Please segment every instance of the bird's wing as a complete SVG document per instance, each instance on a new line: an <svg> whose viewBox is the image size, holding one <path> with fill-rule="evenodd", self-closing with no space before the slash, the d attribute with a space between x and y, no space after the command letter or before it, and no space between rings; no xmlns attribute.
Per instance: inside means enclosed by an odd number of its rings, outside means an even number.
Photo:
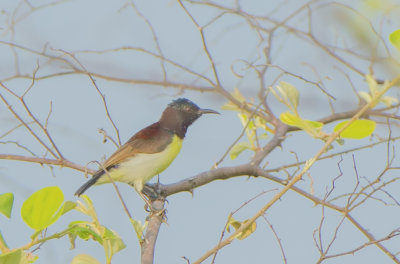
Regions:
<svg viewBox="0 0 400 264"><path fill-rule="evenodd" d="M138 153L146 153L148 154L160 152L172 141L172 132L165 130L161 128L159 123L157 122L141 130L133 136L122 146L112 155L106 161L103 165L104 168L109 168L114 166L120 163L126 159L131 157Z"/></svg>

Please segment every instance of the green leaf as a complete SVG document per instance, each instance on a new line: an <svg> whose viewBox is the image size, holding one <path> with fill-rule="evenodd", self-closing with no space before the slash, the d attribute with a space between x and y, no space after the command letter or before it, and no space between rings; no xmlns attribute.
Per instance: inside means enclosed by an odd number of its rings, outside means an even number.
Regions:
<svg viewBox="0 0 400 264"><path fill-rule="evenodd" d="M72 210L77 206L77 203L75 202L70 201L66 201L63 205L61 213L61 215L63 215Z"/></svg>
<svg viewBox="0 0 400 264"><path fill-rule="evenodd" d="M98 229L96 227L92 222L84 221L74 221L69 224L70 227L73 227L69 234L72 245L73 246L74 246L74 242L77 236L82 239L86 241L90 239L94 239L93 240L98 242L102 245L103 244L103 240L100 234Z"/></svg>
<svg viewBox="0 0 400 264"><path fill-rule="evenodd" d="M18 250L3 254L0 255L0 264L12 264L29 263L26 261L27 262L22 262L22 250Z"/></svg>
<svg viewBox="0 0 400 264"><path fill-rule="evenodd" d="M68 235L70 239L71 247L74 248L76 239L78 237L84 240L92 239L102 245L105 251L107 256L111 257L112 255L126 247L124 243L120 237L117 233L107 228L99 223L97 215L92 202L88 196L82 194L81 198L86 202L77 201L77 205L74 209L89 216L94 220L92 222L84 221L74 221L69 224L70 231Z"/></svg>
<svg viewBox="0 0 400 264"><path fill-rule="evenodd" d="M0 213L4 214L7 218L10 218L14 199L14 195L11 193L0 194Z"/></svg>
<svg viewBox="0 0 400 264"><path fill-rule="evenodd" d="M80 254L76 256L75 256L72 261L71 264L100 264L100 262L93 257L89 255L85 254Z"/></svg>
<svg viewBox="0 0 400 264"><path fill-rule="evenodd" d="M107 247L108 251L112 255L125 248L126 246L119 235L115 232L105 227L100 225L96 225L95 223L86 221L74 221L69 224L70 227L72 227L68 235L69 235L71 245L71 249L75 247L75 241L77 237L87 241L87 240L92 239L97 242L101 245Z"/></svg>
<svg viewBox="0 0 400 264"><path fill-rule="evenodd" d="M298 127L300 128L303 124L302 120L300 117L289 112L285 112L280 115L280 120L284 123L288 125Z"/></svg>
<svg viewBox="0 0 400 264"><path fill-rule="evenodd" d="M295 115L289 112L285 112L280 115L280 120L284 123L291 126L297 127L303 130L312 136L317 138L320 137L320 133L322 129L323 125L323 123L316 121L302 119L299 115Z"/></svg>
<svg viewBox="0 0 400 264"><path fill-rule="evenodd" d="M27 264L35 262L35 261L37 258L37 257L30 255L29 255L20 249L14 251L3 254L0 255L0 264Z"/></svg>
<svg viewBox="0 0 400 264"><path fill-rule="evenodd" d="M370 136L373 132L375 130L376 124L374 121L370 120L355 120L352 124L343 131L340 133L341 138L357 139L361 139ZM350 121L343 121L336 125L334 129L335 132L341 129L341 128Z"/></svg>
<svg viewBox="0 0 400 264"><path fill-rule="evenodd" d="M400 29L397 30L393 32L389 35L389 39L393 46L397 48L399 51L400 49Z"/></svg>
<svg viewBox="0 0 400 264"><path fill-rule="evenodd" d="M60 188L56 186L46 187L32 194L23 204L21 209L21 213L22 217L26 224L37 231L42 230L46 228L52 224L62 215L63 209L61 206L64 199L64 195Z"/></svg>
<svg viewBox="0 0 400 264"><path fill-rule="evenodd" d="M105 233L104 231L103 239L107 241L106 243L109 248L109 249L112 254L112 255L118 252L126 247L126 246L120 237L117 233L107 228L105 228Z"/></svg>
<svg viewBox="0 0 400 264"><path fill-rule="evenodd" d="M230 156L231 160L233 160L237 158L243 151L247 149L251 149L251 147L250 143L246 142L240 142L236 144L235 144L230 151Z"/></svg>

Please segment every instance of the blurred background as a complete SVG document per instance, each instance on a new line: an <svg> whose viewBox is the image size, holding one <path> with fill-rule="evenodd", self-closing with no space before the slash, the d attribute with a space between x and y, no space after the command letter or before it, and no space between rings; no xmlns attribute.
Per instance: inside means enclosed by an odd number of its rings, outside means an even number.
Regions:
<svg viewBox="0 0 400 264"><path fill-rule="evenodd" d="M389 80L399 73L399 53L388 41L389 34L400 27L400 1L230 1L103 1L20 1L2 0L0 4L0 81L17 95L23 95L27 105L36 118L47 125L50 134L65 158L83 166L94 160L102 161L117 149L110 140L104 143L100 128L116 140L116 132L107 116L102 98L81 66L91 73L106 101L110 115L119 131L122 144L141 128L157 121L167 104L179 97L189 98L201 107L221 111L221 116L204 116L189 128L181 153L168 169L159 176L161 184L173 183L211 169L241 133L243 128L235 112L221 109L228 101L207 79L217 84L215 72L222 87L231 94L236 87L249 102L258 105L260 89L275 85L282 80L293 84L300 92L300 114L305 119L316 120L337 112L354 110L359 104L358 91L368 91L365 75L370 74L381 80ZM219 252L215 263L286 263L317 263L320 257L314 238L318 238L318 230L323 229L323 243L326 248L335 236L330 255L353 250L369 241L346 219L338 228L343 215L319 206L293 192L289 192L264 215L276 231L285 253L284 259L279 244L267 222L260 219L255 233L244 240L237 240ZM194 190L194 194L180 193L169 197L166 205L168 224L162 224L156 247L155 263L187 263L181 256L193 261L217 244L229 214L262 191L267 192L239 211L235 218L243 220L252 217L282 186L263 178L236 177L225 181L216 181ZM11 249L28 243L33 232L20 218L20 209L24 200L37 190L46 186L60 186L67 200L75 201L74 193L86 180L83 173L71 169L3 159L0 163L0 193L13 192L15 199L11 220L0 215L0 230ZM397 141L348 153L318 162L297 186L322 199L332 187L333 178L341 175L335 186L333 196L340 198L353 191L357 184L366 185L386 169L388 160L393 159L393 167L398 166ZM120 234L128 247L113 257L113 263L140 263L140 245L111 184L92 188L87 192L95 206L101 223ZM380 240L399 227L399 184L395 180L352 214L364 228ZM33 136L22 127L4 103L0 103L0 154L36 155L42 157L48 154ZM264 160L265 169L271 169L309 159L324 145L323 141L314 139L304 132L294 132ZM35 253L40 257L37 263L69 263L78 253L87 253L104 262L103 248L95 242L77 240L76 248L70 251L68 237L43 244ZM391 259L373 245L337 258L327 259L323 263L393 263ZM346 140L344 145L335 144L330 153L336 153L388 139L389 127L382 118L373 136L360 140ZM118 184L134 218L143 222L147 216L142 199L126 184ZM62 230L74 219L90 220L78 212L70 212L47 230L49 234ZM0 92L27 123L30 119L17 98L1 87ZM246 150L234 161L227 156L219 166L233 166L248 162L254 153ZM274 114L278 116L287 109L271 95L266 101ZM394 254L400 253L399 238L394 238L382 243ZM384 171L385 179L397 179L397 170ZM397 125L394 120L390 127L391 137L399 136ZM271 66L266 74L257 75L257 68L263 65ZM280 171L273 175L286 179L286 171ZM398 97L398 89L389 90L389 96ZM202 39L206 43L215 71L204 47ZM325 132L331 132L334 124L324 126ZM30 123L35 131L40 131L35 124ZM295 167L287 170L290 174L296 171ZM96 169L96 164L89 164L89 168ZM262 144L272 138L270 133Z"/></svg>

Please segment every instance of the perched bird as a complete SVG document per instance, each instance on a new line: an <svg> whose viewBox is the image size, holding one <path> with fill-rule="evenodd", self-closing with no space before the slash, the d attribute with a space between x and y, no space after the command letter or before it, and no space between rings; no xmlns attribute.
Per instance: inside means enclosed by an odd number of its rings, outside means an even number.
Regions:
<svg viewBox="0 0 400 264"><path fill-rule="evenodd" d="M111 182L110 177L115 181L123 182L132 185L142 198L148 203L144 197L142 191L144 184L167 168L176 157L180 150L188 127L203 114L220 114L212 109L201 109L196 104L185 98L180 98L171 102L164 111L159 121L141 130L133 136L112 155L107 159L99 170L84 184L76 191L75 195L79 196L84 193L87 189L93 185L97 185Z"/></svg>

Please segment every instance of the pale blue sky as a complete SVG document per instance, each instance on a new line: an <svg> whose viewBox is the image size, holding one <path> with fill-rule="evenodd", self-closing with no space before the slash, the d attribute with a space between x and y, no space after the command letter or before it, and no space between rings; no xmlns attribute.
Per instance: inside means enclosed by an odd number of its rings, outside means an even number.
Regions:
<svg viewBox="0 0 400 264"><path fill-rule="evenodd" d="M28 9L22 0L16 16L24 18L15 26L15 36L7 31L8 14L16 8L16 1L3 0L0 5L6 12L0 15L0 40L9 41L41 51L45 45L50 53L61 56L60 49L68 52L109 49L125 46L144 48L157 53L151 30L131 7L123 7L128 1L70 1L36 11L25 18ZM210 169L241 132L241 125L234 112L223 111L219 108L225 103L221 96L187 91L181 94L176 89L142 85L123 84L96 78L97 84L106 97L110 112L120 132L122 143L146 125L157 121L166 105L178 96L187 97L202 107L221 111L221 116L205 115L190 127L181 152L176 160L160 177L161 183L172 183ZM186 263L181 256L194 260L216 245L229 213L262 191L271 191L243 209L236 217L243 220L255 214L282 187L265 179L239 177L225 181L217 181L195 190L193 198L189 193L181 193L168 198L167 211L169 225L162 225L157 243L155 263ZM30 107L41 120L45 120L52 100L52 115L49 122L49 129L65 157L81 165L107 157L116 149L111 143L103 144L98 129L103 128L114 136L112 127L106 117L101 99L86 75L66 75L37 82L26 98ZM256 97L259 79L241 63L240 59L264 63L259 57L267 43L260 41L244 20L227 14L205 32L223 85L229 91L238 86L246 97ZM15 202L11 221L0 215L0 229L11 248L25 244L33 232L21 220L19 211L22 203L31 193L43 187L56 185L62 188L66 199L75 201L74 192L85 180L82 173L67 169L55 168L53 177L50 170L34 164L0 160L0 193L14 192ZM209 77L213 77L206 57L202 49L198 32L176 1L138 1L137 8L153 25L164 56ZM266 216L280 236L289 263L314 263L319 258L311 235L321 221L321 208L290 191L267 212ZM325 63L330 58L319 49L280 29L272 50L274 63L297 75L316 80L317 76L307 64L315 66L321 78L328 77L332 80L325 82L327 89L337 98L336 107L343 110L352 109L357 97L348 93L349 85L340 70L341 63ZM159 61L148 55L133 51L121 51L102 54L77 54L78 59L91 71L126 78L149 80L162 80L163 76ZM113 263L139 263L140 249L134 232L111 185L90 188L88 193L96 207L101 222L121 235L128 247L115 255ZM216 263L282 263L282 257L277 243L268 225L260 218L256 233L242 241L236 241L219 252ZM92 241L86 242L78 241L74 250L70 250L67 237L44 244L37 253L40 257L37 263L69 263L78 253L88 253L104 263L104 254L100 245ZM303 133L292 135L264 161L271 168L296 161L295 152L301 161L314 156L323 144ZM356 209L356 218L379 239L398 226L399 210L391 207L376 206ZM327 98L313 86L291 77L283 77L300 89L302 113L307 119L321 118L330 113ZM384 144L375 148L362 151L355 156L361 176L372 178L385 166L386 148ZM333 160L320 162L310 170L316 194L322 196L333 178L339 174L337 157ZM38 62L41 66L39 74L63 71L61 63L44 64L45 59L25 51L18 50L21 74L31 73ZM325 263L391 263L390 259L375 247L371 246L355 254ZM294 4L282 5L275 9L271 2L250 1L245 7L247 11L280 19L296 9ZM367 240L346 221L337 240L337 250L353 249ZM143 221L146 216L141 198L128 186L120 184L120 189L134 218ZM0 80L15 73L13 53L7 45L0 44ZM351 155L345 155L341 165L344 175L338 186L352 192L355 178ZM167 66L169 81L209 85L180 70ZM320 35L330 39L342 31L329 22L333 18L328 16L324 21L322 12L318 19L327 23L326 27L316 29ZM209 8L188 6L200 23L205 23L218 13ZM51 233L62 230L70 221L87 218L76 212L66 215L47 231ZM0 133L16 125L4 105L0 104ZM340 220L340 214L325 209L327 234L331 234ZM20 128L13 138L19 137L21 143L42 154L39 147L27 133ZM6 86L21 92L30 85L30 80L7 81ZM252 153L246 151L236 160L226 159L221 166L240 164L247 161ZM358 142L347 141L345 146L334 145L338 151L367 143L369 138ZM350 76L359 90L366 90L367 86L360 75ZM269 101L276 115L286 109L270 96ZM0 145L0 153L24 153L9 145ZM306 26L304 14L292 23L299 27ZM311 189L308 177L297 185L307 190ZM267 83L274 81L278 71L274 70L265 78ZM394 252L399 241L394 239L386 244ZM233 63L236 72L245 76L241 79L230 71ZM367 72L366 65L356 62L356 66ZM387 136L385 128L377 131L380 136ZM393 185L391 192L396 195L399 186Z"/></svg>

